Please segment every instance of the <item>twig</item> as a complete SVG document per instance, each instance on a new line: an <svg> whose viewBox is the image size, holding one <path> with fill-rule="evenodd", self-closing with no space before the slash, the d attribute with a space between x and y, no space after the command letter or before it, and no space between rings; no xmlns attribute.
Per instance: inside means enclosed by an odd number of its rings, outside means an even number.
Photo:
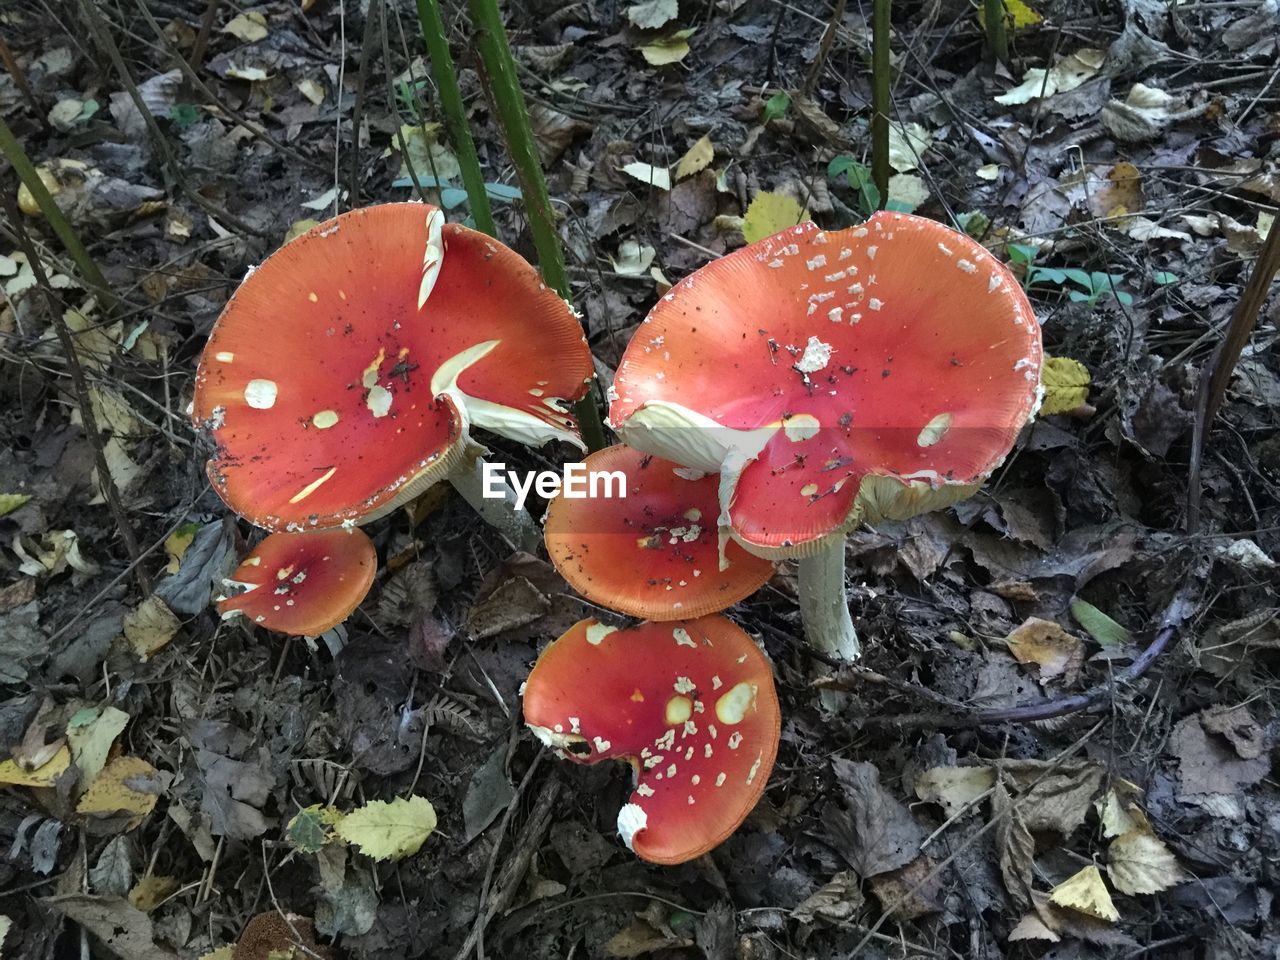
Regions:
<svg viewBox="0 0 1280 960"><path fill-rule="evenodd" d="M481 73L504 131L509 151L520 182L534 243L545 282L568 302L571 294L556 224L523 93L519 84L515 64L497 0L468 0L476 34L476 44L483 66ZM604 447L604 437L598 402L598 386L594 380L586 395L574 407L585 443L592 452Z"/></svg>
<svg viewBox="0 0 1280 960"><path fill-rule="evenodd" d="M33 196L44 218L80 271L81 278L94 294L98 295L106 307L113 309L117 301L101 272L45 186L36 169L4 120L0 117L0 150L13 167L19 178ZM20 228L20 217L16 209L11 221L15 230Z"/></svg>
<svg viewBox="0 0 1280 960"><path fill-rule="evenodd" d="M192 49L190 64L193 70L198 71L201 67L208 41L222 0L209 0L202 20L201 25Z"/></svg>
<svg viewBox="0 0 1280 960"><path fill-rule="evenodd" d="M20 67L3 37L0 35L0 63L11 77L28 104L34 116L43 124L47 124L47 120L33 94L27 81L25 71Z"/></svg>
<svg viewBox="0 0 1280 960"><path fill-rule="evenodd" d="M370 54L374 46L374 32L383 7L383 3L370 3L367 9L358 64L355 101L353 106L351 126L352 134L352 145L349 169L349 203L354 207L359 207L360 128L367 86ZM391 68L390 63L383 65L388 72ZM382 28L385 41L385 21Z"/></svg>
<svg viewBox="0 0 1280 960"><path fill-rule="evenodd" d="M891 0L873 0L872 92L871 144L872 154L872 177L880 196L879 205L883 209L888 200L890 172L889 159L889 142L891 99Z"/></svg>
<svg viewBox="0 0 1280 960"><path fill-rule="evenodd" d="M105 457L104 448L92 405L91 394L78 356L73 338L64 317L64 307L50 284L42 262L24 226L12 192L6 185L2 191L5 209L47 305L51 321L66 357L81 415L83 428L94 454L99 486L112 514L121 539L133 565L137 581L145 596L151 593L150 579L142 568L140 562L142 555Z"/></svg>
<svg viewBox="0 0 1280 960"><path fill-rule="evenodd" d="M440 108L460 169L461 176L468 196L470 210L478 229L496 238L497 232L475 144L471 134L445 27L437 0L416 0L423 39L428 51L431 73L437 89Z"/></svg>
<svg viewBox="0 0 1280 960"><path fill-rule="evenodd" d="M814 60L803 84L802 91L806 97L811 97L817 86L824 68L832 46L843 20L848 0L837 0L830 19L821 38L817 55Z"/></svg>

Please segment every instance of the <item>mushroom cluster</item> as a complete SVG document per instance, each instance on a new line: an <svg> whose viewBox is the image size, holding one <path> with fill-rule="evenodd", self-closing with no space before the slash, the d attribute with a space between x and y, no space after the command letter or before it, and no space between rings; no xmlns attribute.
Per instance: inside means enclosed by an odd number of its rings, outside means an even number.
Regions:
<svg viewBox="0 0 1280 960"><path fill-rule="evenodd" d="M471 436L475 426L531 446L558 439L583 447L570 406L584 395L595 372L582 328L566 302L543 284L536 270L512 250L482 233L446 221L440 209L421 203L392 203L351 211L314 227L282 247L246 277L211 330L197 373L192 417L216 444L207 471L215 489L233 511L257 526L277 533L245 561L261 560L264 582L242 566L235 579L260 590L221 602L224 614L240 611L281 632L314 631L341 619L360 602L301 585L277 609L264 588L275 571L294 568L293 576L340 578L344 589L373 582L369 557L346 569L342 559L368 549L287 540L327 530L348 531L382 516L446 479L490 522L519 547L536 547L539 531L526 514L483 495L479 459L486 452ZM307 568L281 554L306 557Z"/></svg>
<svg viewBox="0 0 1280 960"><path fill-rule="evenodd" d="M827 232L808 222L729 254L686 277L661 299L628 343L614 382L608 422L626 444L694 470L719 475L716 520L720 533L754 555L771 559L798 558L801 611L807 637L819 650L843 660L860 653L845 594L844 537L856 524L906 518L965 499L1000 464L1040 402L1041 337L1034 311L1020 285L1000 262L974 240L929 219L881 211L859 227Z"/></svg>

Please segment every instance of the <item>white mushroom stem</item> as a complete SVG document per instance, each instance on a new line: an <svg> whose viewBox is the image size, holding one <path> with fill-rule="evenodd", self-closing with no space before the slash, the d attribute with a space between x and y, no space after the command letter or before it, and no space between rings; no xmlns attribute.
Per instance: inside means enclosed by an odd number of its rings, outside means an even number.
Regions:
<svg viewBox="0 0 1280 960"><path fill-rule="evenodd" d="M802 622L808 642L821 653L843 661L853 661L860 657L860 645L849 611L845 586L845 541L841 536L829 547L818 553L800 560L798 572L798 591Z"/></svg>
<svg viewBox="0 0 1280 960"><path fill-rule="evenodd" d="M517 508L517 495L504 475L501 483L503 498L486 497L484 493L483 460L477 457L459 465L449 476L449 480L455 489L480 516L512 545L528 553L535 553L542 540L541 530L524 507Z"/></svg>

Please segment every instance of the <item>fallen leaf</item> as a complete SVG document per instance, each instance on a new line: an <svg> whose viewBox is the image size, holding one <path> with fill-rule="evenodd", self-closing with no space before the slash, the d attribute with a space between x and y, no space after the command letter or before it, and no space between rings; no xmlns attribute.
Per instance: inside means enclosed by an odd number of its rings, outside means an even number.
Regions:
<svg viewBox="0 0 1280 960"><path fill-rule="evenodd" d="M375 860L402 859L415 853L436 828L436 814L430 802L420 795L407 798L397 798L390 802L373 801L345 816L335 827L335 833L344 840L356 846L361 852Z"/></svg>
<svg viewBox="0 0 1280 960"><path fill-rule="evenodd" d="M1055 94L1074 90L1097 73L1107 58L1105 52L1094 48L1083 48L1062 58L1051 69L1031 68L1026 71L1021 84L995 98L996 102L1005 105L1025 104L1034 99L1048 98Z"/></svg>
<svg viewBox="0 0 1280 960"><path fill-rule="evenodd" d="M180 629L181 622L160 597L153 595L148 597L136 608L125 615L123 625L124 635L140 658L145 660L168 644Z"/></svg>
<svg viewBox="0 0 1280 960"><path fill-rule="evenodd" d="M325 90L323 86L315 80L311 78L305 78L296 82L295 86L303 96L313 104L319 106L325 99Z"/></svg>
<svg viewBox="0 0 1280 960"><path fill-rule="evenodd" d="M657 167L641 161L635 161L620 168L623 172L644 183L662 190L671 190L671 177L669 169L665 167Z"/></svg>
<svg viewBox="0 0 1280 960"><path fill-rule="evenodd" d="M1019 811L1031 831L1054 830L1066 836L1082 824L1101 785L1105 772L1101 765L1090 761L1073 761L1057 763L1035 760L1002 760L997 763L1000 770L1011 778L1019 793Z"/></svg>
<svg viewBox="0 0 1280 960"><path fill-rule="evenodd" d="M169 560L165 571L170 574L177 574L180 568L182 558L200 528L200 524L192 522L181 526L166 538L164 547Z"/></svg>
<svg viewBox="0 0 1280 960"><path fill-rule="evenodd" d="M802 923L813 923L816 918L838 923L852 920L863 906L864 900L858 876L854 871L841 871L793 909L791 916Z"/></svg>
<svg viewBox="0 0 1280 960"><path fill-rule="evenodd" d="M964 767L935 767L926 770L915 779L915 793L920 800L941 804L949 820L964 811L970 813L977 811L976 801L990 791L995 783L995 771L989 767L979 766Z"/></svg>
<svg viewBox="0 0 1280 960"><path fill-rule="evenodd" d="M640 29L656 29L663 26L678 15L678 0L646 0L648 1L629 6L626 11L627 18L634 26Z"/></svg>
<svg viewBox="0 0 1280 960"><path fill-rule="evenodd" d="M836 848L855 870L864 878L896 870L915 859L927 834L902 803L881 786L879 772L873 764L836 758L832 763L844 793L845 809L834 803L824 809L823 816Z"/></svg>
<svg viewBox="0 0 1280 960"><path fill-rule="evenodd" d="M1100 118L1102 125L1113 138L1122 143L1137 143L1157 138L1171 121L1171 115L1179 106L1178 99L1164 91L1141 83L1135 83L1124 101L1113 99L1103 107Z"/></svg>
<svg viewBox="0 0 1280 960"><path fill-rule="evenodd" d="M680 180L703 170L711 163L715 156L714 147L708 133L690 147L677 164L675 178Z"/></svg>
<svg viewBox="0 0 1280 960"><path fill-rule="evenodd" d="M1107 855L1107 870L1113 884L1120 892L1131 895L1158 893L1187 879L1182 869L1164 842L1146 830L1139 828L1123 834L1111 842Z"/></svg>
<svg viewBox="0 0 1280 960"><path fill-rule="evenodd" d="M921 855L902 868L885 874L869 878L869 883L883 910L891 914L899 921L909 921L941 910L940 900L944 893L941 878L934 872L937 864L926 855Z"/></svg>
<svg viewBox="0 0 1280 960"><path fill-rule="evenodd" d="M269 32L266 25L266 19L263 14L255 11L251 11L234 16L222 29L223 33L229 34L246 43L252 43L265 39Z"/></svg>
<svg viewBox="0 0 1280 960"><path fill-rule="evenodd" d="M1092 917L1114 923L1119 920L1119 915L1106 888L1099 870L1096 865L1089 865L1065 881L1053 888L1049 897L1051 903L1080 912Z"/></svg>
<svg viewBox="0 0 1280 960"><path fill-rule="evenodd" d="M400 136L392 137L392 145L382 155L389 156L393 151L401 154L401 163L397 178L411 177L410 165L420 184L435 187L460 177L460 166L454 153L440 141L441 124L428 122L415 125L401 125ZM310 209L323 209L334 202L331 195L326 203ZM408 185L413 186L410 178ZM403 153L401 147L403 137Z"/></svg>
<svg viewBox="0 0 1280 960"><path fill-rule="evenodd" d="M96 862L89 870L90 889L97 895L125 896L132 885L133 869L131 859L131 851L129 839L124 835L119 835L110 840L104 847Z"/></svg>
<svg viewBox="0 0 1280 960"><path fill-rule="evenodd" d="M32 497L28 494L0 494L0 517L4 516L16 510L28 502Z"/></svg>
<svg viewBox="0 0 1280 960"><path fill-rule="evenodd" d="M906 124L891 124L889 134L889 163L893 170L899 173L909 172L918 168L922 157L932 144L932 133L920 124L914 122Z"/></svg>
<svg viewBox="0 0 1280 960"><path fill-rule="evenodd" d="M1113 838L1137 829L1150 830L1148 820L1136 803L1131 800L1129 795L1134 787L1126 781L1117 780L1117 785L1112 787L1095 803L1103 829L1104 838Z"/></svg>
<svg viewBox="0 0 1280 960"><path fill-rule="evenodd" d="M1078 677L1083 661L1083 645L1080 639L1064 630L1061 626L1054 622L1032 617L1011 632L1006 640L1010 652L1022 664L1035 664L1041 685L1053 679L1062 678L1064 685L1070 685Z"/></svg>
<svg viewBox="0 0 1280 960"><path fill-rule="evenodd" d="M1042 416L1071 412L1086 402L1090 380L1089 372L1080 362L1071 358L1047 356L1042 366L1041 382L1046 393L1038 414Z"/></svg>
<svg viewBox="0 0 1280 960"><path fill-rule="evenodd" d="M638 48L645 60L651 65L658 66L667 65L681 61L689 54L690 50L688 39L696 32L696 28L688 28L679 31L667 37L651 41L641 45Z"/></svg>
<svg viewBox="0 0 1280 960"><path fill-rule="evenodd" d="M147 874L128 892L127 899L132 906L146 913L150 913L179 888L180 884L176 877Z"/></svg>
<svg viewBox="0 0 1280 960"><path fill-rule="evenodd" d="M330 841L332 833L332 827L342 819L343 814L332 807L321 804L314 804L299 811L287 824L286 834L291 843L305 853L316 853Z"/></svg>
<svg viewBox="0 0 1280 960"><path fill-rule="evenodd" d="M888 185L888 202L895 205L892 209L904 208L902 212L911 212L926 202L929 197L929 192L923 179L913 174L905 173L891 175Z"/></svg>
<svg viewBox="0 0 1280 960"><path fill-rule="evenodd" d="M471 634L477 639L484 639L514 628L534 623L543 617L551 608L551 600L525 577L514 576L502 582L489 593L476 601L468 613L467 626Z"/></svg>
<svg viewBox="0 0 1280 960"><path fill-rule="evenodd" d="M615 273L622 276L642 276L647 273L657 253L653 247L634 240L626 240L619 245L618 256L610 259Z"/></svg>
<svg viewBox="0 0 1280 960"><path fill-rule="evenodd" d="M1031 940L1044 940L1055 943L1061 940L1035 913L1031 912L1023 916L1011 932L1008 939L1012 942Z"/></svg>
<svg viewBox="0 0 1280 960"><path fill-rule="evenodd" d="M78 813L102 821L103 826L118 827L122 833L136 828L154 808L159 795L163 793L171 779L170 775L159 771L143 759L131 756L121 756L110 762L81 798L76 808Z"/></svg>
<svg viewBox="0 0 1280 960"><path fill-rule="evenodd" d="M743 235L748 243L753 243L807 220L808 214L794 198L783 194L760 191L752 200L743 219Z"/></svg>
<svg viewBox="0 0 1280 960"><path fill-rule="evenodd" d="M998 854L1000 870L1005 887L1016 906L1024 909L1031 905L1032 879L1034 864L1035 842L1018 806L1013 803L1003 783L997 783L992 799L992 818L995 823L995 842Z"/></svg>
<svg viewBox="0 0 1280 960"><path fill-rule="evenodd" d="M44 764L33 770L26 770L12 759L0 762L0 785L34 787L51 787L62 773L69 767L71 760L70 750L64 745Z"/></svg>
<svg viewBox="0 0 1280 960"><path fill-rule="evenodd" d="M110 956L123 960L175 960L177 954L155 943L152 922L148 915L134 907L121 897L100 897L78 894L48 898L42 902L86 929Z"/></svg>
<svg viewBox="0 0 1280 960"><path fill-rule="evenodd" d="M1214 723L1211 715L1206 726L1204 714L1184 718L1174 728L1170 737L1168 750L1178 759L1179 798L1204 794L1235 794L1238 786L1254 784L1267 775L1271 768L1266 755L1244 758L1226 740L1215 734L1211 736L1208 727Z"/></svg>
<svg viewBox="0 0 1280 960"><path fill-rule="evenodd" d="M91 785L105 766L111 747L131 719L128 714L112 706L108 705L103 707L82 709L72 716L66 727L66 733L71 752L71 758L79 772L79 786L82 791Z"/></svg>
<svg viewBox="0 0 1280 960"><path fill-rule="evenodd" d="M1132 634L1124 627L1095 606L1081 599L1074 599L1069 607L1073 617L1102 648L1118 648L1133 642Z"/></svg>

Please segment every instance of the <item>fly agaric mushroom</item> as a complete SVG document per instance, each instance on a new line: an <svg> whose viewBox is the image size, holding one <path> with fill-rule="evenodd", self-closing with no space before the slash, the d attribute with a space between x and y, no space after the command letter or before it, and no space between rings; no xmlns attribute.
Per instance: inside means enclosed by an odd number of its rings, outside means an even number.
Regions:
<svg viewBox="0 0 1280 960"><path fill-rule="evenodd" d="M296 636L318 636L345 620L368 594L376 571L376 553L372 542L360 529L270 534L244 558L230 579L231 584L244 587L242 592L218 599L215 605L224 620L238 613L269 630Z"/></svg>
<svg viewBox="0 0 1280 960"><path fill-rule="evenodd" d="M973 239L924 218L880 211L859 227L829 232L805 222L706 265L674 286L657 304L629 343L616 374L609 422L627 444L720 477L721 530L757 556L798 558L801 614L810 643L831 655L852 660L860 652L844 592L844 535L859 522L906 518L968 497L1001 462L1039 403L1042 349L1039 326L1026 295L1007 269Z"/></svg>
<svg viewBox="0 0 1280 960"><path fill-rule="evenodd" d="M618 815L618 830L627 846L644 860L662 864L680 863L697 857L723 842L742 822L760 798L774 763L780 732L780 713L769 662L747 634L723 616L713 615L694 620L645 623L620 630L589 618L578 623L544 650L524 686L524 720L536 736L565 758L586 765L612 758L631 762L637 785Z"/></svg>
<svg viewBox="0 0 1280 960"><path fill-rule="evenodd" d="M749 554L736 544L728 544L722 570L717 547L717 477L692 473L669 461L618 444L589 455L584 462L587 477L619 473L625 485L625 496L610 500L600 496L568 497L564 490L550 502L544 521L544 539L550 559L569 584L587 599L631 616L652 620L691 619L723 610L762 587L774 571L772 562Z"/></svg>
<svg viewBox="0 0 1280 960"><path fill-rule="evenodd" d="M482 233L445 221L442 211L422 203L393 203L352 211L318 225L276 251L243 282L211 331L197 374L192 417L210 430L218 448L207 469L216 490L237 514L266 529L298 531L369 522L411 499L441 479L449 478L470 503L514 539L537 542L537 531L525 515L521 529L509 504L484 498L470 428L478 426L523 443L539 445L555 438L582 446L569 405L584 394L595 372L582 329L566 303L542 283L535 269L516 253Z"/></svg>

